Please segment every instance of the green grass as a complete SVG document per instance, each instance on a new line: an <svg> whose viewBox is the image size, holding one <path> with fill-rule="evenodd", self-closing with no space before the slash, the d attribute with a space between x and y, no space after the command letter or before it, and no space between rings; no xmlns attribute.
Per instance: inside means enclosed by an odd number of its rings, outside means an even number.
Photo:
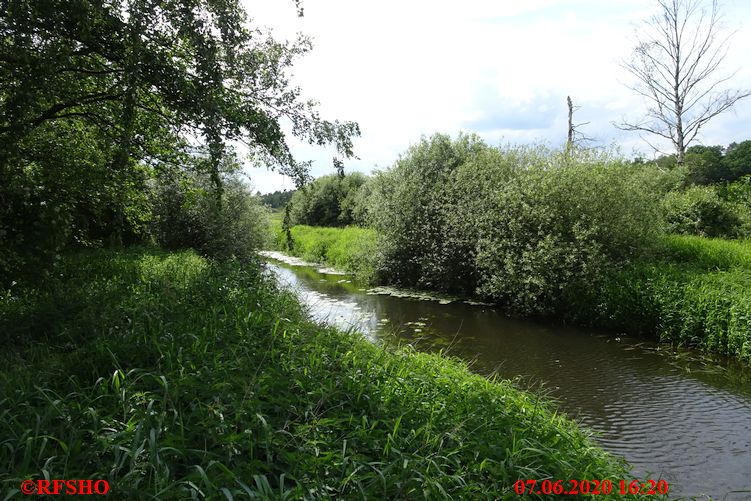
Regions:
<svg viewBox="0 0 751 501"><path fill-rule="evenodd" d="M5 342L0 373L0 487L10 498L24 498L17 490L23 478L88 478L109 480L112 499L401 499L513 499L512 484L518 479L616 479L628 476L623 463L601 451L577 425L552 411L544 399L518 390L505 381L492 381L472 373L458 360L376 346L355 335L311 323L292 295L279 290L255 263L211 263L189 252L173 254L144 250L117 253L94 251L67 256L58 276L41 285L19 284L0 296L0 331Z"/></svg>
<svg viewBox="0 0 751 501"><path fill-rule="evenodd" d="M281 224L272 228L275 238L275 248L292 254L305 260L317 263L325 263L329 265L354 274L358 280L366 283L374 281L378 249L377 242L377 235L374 230L353 226L343 228L315 227L300 225L294 226L291 231L294 244L291 250L287 248L285 235L281 230Z"/></svg>
<svg viewBox="0 0 751 501"><path fill-rule="evenodd" d="M601 290L578 308L590 322L633 333L654 336L660 340L679 346L694 348L751 363L751 246L750 242L683 236L665 237L660 256L649 260L643 260L621 268Z"/></svg>
<svg viewBox="0 0 751 501"><path fill-rule="evenodd" d="M725 270L737 268L751 269L751 240L730 240L718 238L708 238L696 236L676 235L665 236L663 248L671 261L686 264L707 270Z"/></svg>

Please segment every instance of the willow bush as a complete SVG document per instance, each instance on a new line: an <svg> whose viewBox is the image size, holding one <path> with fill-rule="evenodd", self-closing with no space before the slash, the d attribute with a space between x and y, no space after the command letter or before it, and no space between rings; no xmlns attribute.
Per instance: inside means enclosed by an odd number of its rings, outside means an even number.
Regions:
<svg viewBox="0 0 751 501"><path fill-rule="evenodd" d="M379 268L381 281L477 295L506 305L513 311L526 314L547 314L559 312L582 292L592 291L618 265L648 251L661 228L659 181L647 167L629 165L602 153L578 154L573 158L543 147L490 147L476 136L462 135L453 140L444 134L422 139L388 171L378 174L373 183L369 211L371 224L383 237L383 259Z"/></svg>

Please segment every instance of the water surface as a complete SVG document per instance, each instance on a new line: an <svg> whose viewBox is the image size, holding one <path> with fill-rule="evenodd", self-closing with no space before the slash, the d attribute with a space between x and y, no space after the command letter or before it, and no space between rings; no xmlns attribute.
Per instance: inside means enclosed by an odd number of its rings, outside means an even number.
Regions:
<svg viewBox="0 0 751 501"><path fill-rule="evenodd" d="M632 464L634 476L666 479L670 485L670 498L691 497L737 500L751 498L751 390L743 368L729 361L719 363L673 352L658 345L615 333L508 318L491 307L452 302L377 294L353 283L347 275L323 273L329 270L272 261L267 265L285 285L295 290L315 318L346 328L353 328L377 342L407 341L424 350L441 349L469 361L476 372L517 379L519 386L540 389L558 402L560 410L597 432L596 438L605 449L625 457Z"/></svg>

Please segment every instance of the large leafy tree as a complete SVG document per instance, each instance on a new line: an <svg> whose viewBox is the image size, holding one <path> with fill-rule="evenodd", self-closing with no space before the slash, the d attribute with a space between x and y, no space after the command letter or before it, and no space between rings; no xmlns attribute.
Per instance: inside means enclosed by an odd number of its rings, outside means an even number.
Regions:
<svg viewBox="0 0 751 501"><path fill-rule="evenodd" d="M240 139L290 174L299 174L299 166L291 156L279 122L289 119L293 134L318 144L334 143L342 155L352 155L351 137L359 133L356 123L321 120L313 103L300 100L300 89L290 85L287 69L312 46L303 36L290 44L275 41L270 34L253 27L238 0L189 0L185 1L127 0L94 1L88 0L8 0L0 31L2 46L0 57L4 87L0 132L4 147L12 148L22 136L46 121L77 116L98 125L117 141L128 156L145 156L137 130L138 114L144 114L172 130L199 135L218 153L225 140Z"/></svg>
<svg viewBox="0 0 751 501"><path fill-rule="evenodd" d="M4 0L0 22L0 243L23 247L35 238L25 228L34 220L28 208L36 205L36 219L43 218L41 206L61 208L88 204L87 212L109 220L97 222L121 239L131 225L133 194L144 186L145 166L164 168L175 163L200 142L210 154L205 168L220 201L222 188L220 166L228 141L244 142L259 160L300 180L306 177L306 164L293 159L284 130L313 144L334 144L342 157L352 155L352 138L360 133L356 123L323 120L316 111L316 103L301 99L301 90L290 83L289 68L312 47L304 36L288 43L275 40L269 32L256 28L238 0ZM39 179L58 179L77 176L78 186L87 185L105 193L101 197L88 196L79 190L39 190ZM56 156L60 143L75 142L62 157ZM78 168L91 163L96 169Z"/></svg>
<svg viewBox="0 0 751 501"><path fill-rule="evenodd" d="M40 240L30 225L59 233L55 241L61 243L73 234L72 221L92 220L100 231L122 241L134 232L134 202L144 187L151 168L163 169L178 163L199 145L209 153L204 172L211 179L216 195L216 210L221 210L222 186L220 167L228 141L245 142L257 159L301 181L306 178L306 164L292 158L285 130L313 144L334 144L340 156L352 155L352 138L360 133L356 123L323 120L316 111L316 103L301 99L301 90L290 83L289 68L312 47L304 36L290 42L275 41L270 32L256 28L238 0L4 0L0 20L0 243L5 247L33 253L29 242ZM0 269L12 267L6 254L0 257ZM46 247L54 253L59 244Z"/></svg>

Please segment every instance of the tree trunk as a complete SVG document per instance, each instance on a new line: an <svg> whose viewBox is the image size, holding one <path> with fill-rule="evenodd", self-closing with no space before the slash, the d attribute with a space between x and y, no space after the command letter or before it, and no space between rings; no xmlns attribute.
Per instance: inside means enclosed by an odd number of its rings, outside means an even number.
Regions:
<svg viewBox="0 0 751 501"><path fill-rule="evenodd" d="M573 110L573 105L570 96L567 96L568 116L568 132L566 148L566 155L569 156L573 148L574 140Z"/></svg>

